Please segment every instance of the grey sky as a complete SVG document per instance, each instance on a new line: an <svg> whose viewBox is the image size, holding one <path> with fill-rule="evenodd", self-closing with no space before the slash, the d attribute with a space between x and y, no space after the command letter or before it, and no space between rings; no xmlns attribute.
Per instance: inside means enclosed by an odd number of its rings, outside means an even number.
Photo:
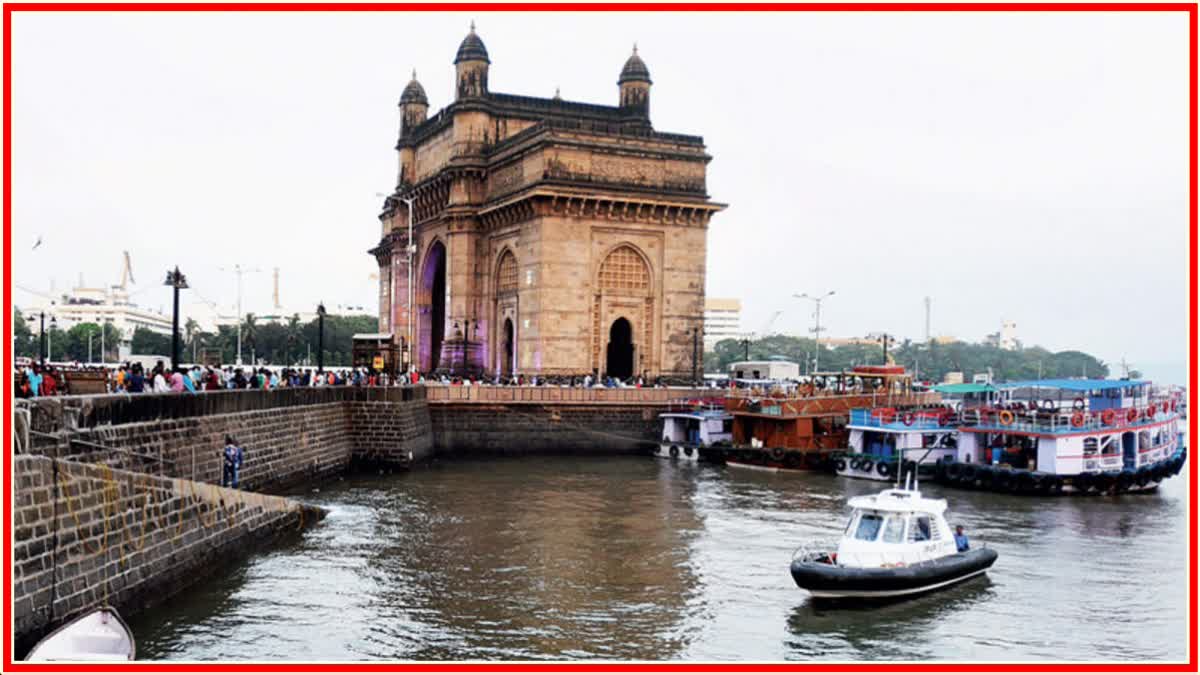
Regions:
<svg viewBox="0 0 1200 675"><path fill-rule="evenodd" d="M235 279L217 268L237 262L265 270L247 279L244 311L269 312L271 268L281 267L283 304L290 310L341 304L376 308L375 261L364 252L379 239L377 192L390 191L396 176L397 99L414 66L436 112L452 98L454 53L473 17L492 57L491 89L540 96L616 104L616 77L635 40L653 76L651 119L658 130L704 135L710 153L709 192L731 207L714 218L709 237L709 295L742 297L745 329L758 330L776 309L786 310L774 328L799 331L811 325L810 307L791 299L792 292L836 290L822 314L830 335L855 336L881 330L918 338L923 334L923 296L933 296L933 331L976 341L1009 317L1026 344L1082 349L1176 379L1187 359L1187 26L1185 14L888 13L618 14L386 13L15 14L13 25L13 150L14 280L37 290L67 289L83 274L89 285L118 282L122 249L132 253L140 304L170 308L162 273L179 263L199 297L233 307Z"/></svg>

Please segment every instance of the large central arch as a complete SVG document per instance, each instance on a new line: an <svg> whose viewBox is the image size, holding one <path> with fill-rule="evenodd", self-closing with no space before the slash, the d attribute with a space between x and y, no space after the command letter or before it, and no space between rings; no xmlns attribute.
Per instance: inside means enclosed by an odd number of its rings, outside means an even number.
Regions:
<svg viewBox="0 0 1200 675"><path fill-rule="evenodd" d="M420 338L418 363L421 370L428 372L438 369L444 336L446 311L446 251L443 242L437 241L429 248L423 263L420 283L423 305L420 317Z"/></svg>
<svg viewBox="0 0 1200 675"><path fill-rule="evenodd" d="M592 367L610 376L624 379L657 367L655 359L655 309L652 268L643 252L632 244L625 241L608 250L596 272L592 319Z"/></svg>

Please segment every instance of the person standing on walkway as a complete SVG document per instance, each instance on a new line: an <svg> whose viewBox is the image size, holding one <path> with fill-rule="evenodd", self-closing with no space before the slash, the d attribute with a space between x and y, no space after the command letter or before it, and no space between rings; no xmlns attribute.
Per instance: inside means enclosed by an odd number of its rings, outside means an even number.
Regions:
<svg viewBox="0 0 1200 675"><path fill-rule="evenodd" d="M225 446L222 453L223 462L222 487L229 486L236 489L239 485L240 470L244 457L243 449L237 444L235 439L230 435L225 436Z"/></svg>

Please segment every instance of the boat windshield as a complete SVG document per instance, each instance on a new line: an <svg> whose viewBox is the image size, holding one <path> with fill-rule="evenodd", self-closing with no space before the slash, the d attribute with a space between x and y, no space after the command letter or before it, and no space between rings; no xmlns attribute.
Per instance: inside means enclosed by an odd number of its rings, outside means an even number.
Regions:
<svg viewBox="0 0 1200 675"><path fill-rule="evenodd" d="M874 541L877 537L884 519L880 516L875 514L863 514L860 518L854 535L855 539L866 541Z"/></svg>
<svg viewBox="0 0 1200 675"><path fill-rule="evenodd" d="M892 515L887 519L887 523L884 531L882 541L886 543L902 543L903 539L906 519L904 515Z"/></svg>

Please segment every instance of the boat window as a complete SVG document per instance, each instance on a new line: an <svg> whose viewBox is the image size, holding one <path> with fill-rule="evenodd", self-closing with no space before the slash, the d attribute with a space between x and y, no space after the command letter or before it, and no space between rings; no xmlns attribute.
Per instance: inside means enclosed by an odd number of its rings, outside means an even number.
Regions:
<svg viewBox="0 0 1200 675"><path fill-rule="evenodd" d="M866 541L873 541L877 538L883 519L881 516L874 514L864 514L860 516L855 533L855 539Z"/></svg>
<svg viewBox="0 0 1200 675"><path fill-rule="evenodd" d="M1083 444L1083 454L1086 456L1091 456L1096 454L1098 450L1098 440L1094 437L1089 437L1084 439Z"/></svg>
<svg viewBox="0 0 1200 675"><path fill-rule="evenodd" d="M888 543L902 543L903 541L906 516L898 515L894 515L888 517L884 531L882 541Z"/></svg>
<svg viewBox="0 0 1200 675"><path fill-rule="evenodd" d="M910 529L909 540L913 542L928 541L934 538L934 531L930 516L922 514L914 518L913 525Z"/></svg>

